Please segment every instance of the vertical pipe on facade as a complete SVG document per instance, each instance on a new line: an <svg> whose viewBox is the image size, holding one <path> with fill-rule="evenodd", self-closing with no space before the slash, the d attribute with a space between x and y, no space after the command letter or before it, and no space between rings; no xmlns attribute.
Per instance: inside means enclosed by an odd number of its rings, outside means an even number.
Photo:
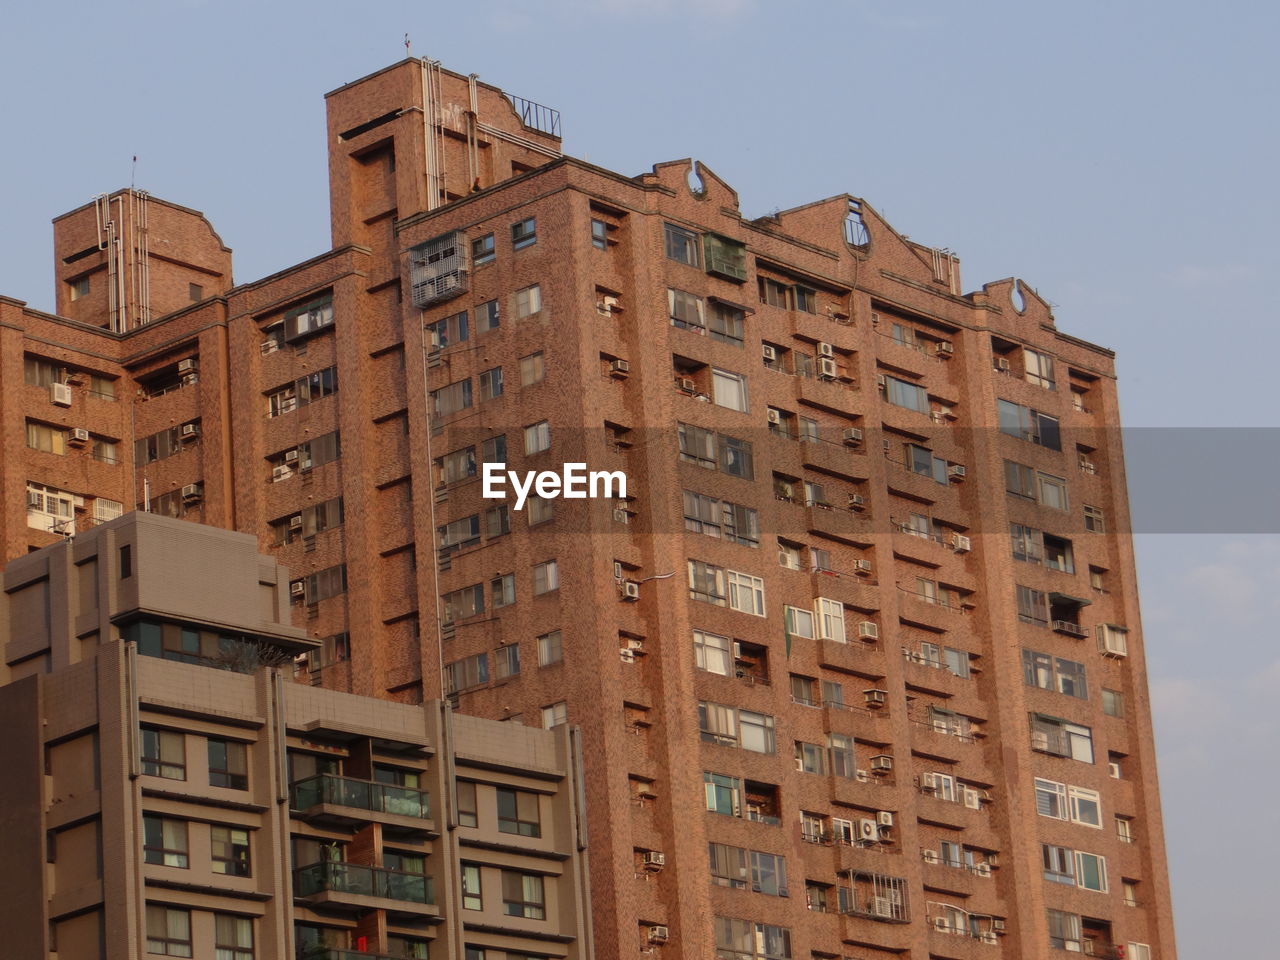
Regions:
<svg viewBox="0 0 1280 960"><path fill-rule="evenodd" d="M434 99L432 93L429 71L431 61L423 57L420 62L423 104L424 155L427 186L427 210L431 211L439 207L439 192L438 175L435 151L435 134L433 112Z"/></svg>
<svg viewBox="0 0 1280 960"><path fill-rule="evenodd" d="M440 595L439 558L436 536L437 524L435 492L432 488L428 500L431 545L433 550L431 563L433 587L432 603L434 615L437 650L438 697L443 701L445 697L444 685L443 630L439 609ZM429 387L429 370L425 330L424 311L419 312L419 329L423 339L421 346L424 382L424 412L427 462L429 470L434 470L434 461L431 438L432 434L432 422L431 397ZM420 627L419 638L423 635ZM431 478L428 485L434 484ZM424 700L426 692L424 683ZM421 649L419 655L421 661Z"/></svg>

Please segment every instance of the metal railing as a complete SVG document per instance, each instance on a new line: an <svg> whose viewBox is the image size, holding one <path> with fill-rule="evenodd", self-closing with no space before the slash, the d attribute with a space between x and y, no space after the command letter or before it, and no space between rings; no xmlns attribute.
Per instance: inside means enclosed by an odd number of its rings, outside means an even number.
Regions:
<svg viewBox="0 0 1280 960"><path fill-rule="evenodd" d="M524 98L509 94L506 95L525 127L556 137L561 137L561 116L559 111Z"/></svg>
<svg viewBox="0 0 1280 960"><path fill-rule="evenodd" d="M432 879L423 875L343 862L326 861L299 868L295 873L295 896L306 897L328 891L425 904L435 904Z"/></svg>
<svg viewBox="0 0 1280 960"><path fill-rule="evenodd" d="M425 819L430 816L429 797L425 791L411 788L326 774L321 774L295 782L292 786L292 807L296 810L304 810L322 803Z"/></svg>

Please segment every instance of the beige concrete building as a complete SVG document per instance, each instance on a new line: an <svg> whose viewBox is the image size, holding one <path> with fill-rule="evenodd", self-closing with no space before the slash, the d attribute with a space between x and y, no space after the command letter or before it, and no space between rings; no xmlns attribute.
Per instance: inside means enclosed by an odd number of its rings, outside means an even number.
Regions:
<svg viewBox="0 0 1280 960"><path fill-rule="evenodd" d="M6 957L117 960L161 956L214 960L529 957L592 957L577 733L566 727L545 731L453 714L440 700L411 706L293 683L292 657L309 645L301 631L279 620L287 598L284 568L258 553L254 538L147 514L133 513L7 565L0 597L0 638L8 681L0 690L6 734L0 749L6 775L0 783L0 857L9 869L0 900Z"/></svg>
<svg viewBox="0 0 1280 960"><path fill-rule="evenodd" d="M1171 960L1175 953L1112 353L1060 330L1047 300L1011 278L966 291L955 255L905 238L860 197L841 194L757 220L743 216L735 190L705 165L675 160L630 177L561 155L559 114L427 61L405 60L327 95L332 248L265 278L232 285L226 247L201 213L124 190L55 221L60 316L0 297L0 543L11 558L135 507L251 534L292 573L287 619L316 645L303 677L325 688L414 706L447 696L462 714L582 730L596 949L600 956L759 960L1103 956ZM556 471L567 461L627 473L628 499L497 501L481 496L483 463Z"/></svg>

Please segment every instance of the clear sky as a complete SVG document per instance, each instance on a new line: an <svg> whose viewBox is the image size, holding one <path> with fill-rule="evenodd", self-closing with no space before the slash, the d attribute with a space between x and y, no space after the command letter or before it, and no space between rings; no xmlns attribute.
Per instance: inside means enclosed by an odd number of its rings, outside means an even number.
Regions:
<svg viewBox="0 0 1280 960"><path fill-rule="evenodd" d="M1059 329L1117 349L1126 424L1147 429L1129 439L1144 613L1181 956L1258 956L1274 936L1275 862L1280 851L1276 626L1280 621L1280 523L1270 462L1280 459L1278 432L1193 429L1278 426L1274 376L1280 337L1264 278L1279 259L1277 88L1280 5L1233 0L1043 3L874 0L576 0L223 2L8 3L0 24L0 293L52 308L51 217L129 182L134 154L139 188L206 212L235 255L236 280L250 281L329 248L323 93L402 58L406 31L417 54L562 111L566 152L630 175L665 160L694 155L736 188L748 217L846 191L863 197L913 239L960 253L965 290L1015 274L1055 303ZM1208 491L1230 494L1234 511L1206 511Z"/></svg>

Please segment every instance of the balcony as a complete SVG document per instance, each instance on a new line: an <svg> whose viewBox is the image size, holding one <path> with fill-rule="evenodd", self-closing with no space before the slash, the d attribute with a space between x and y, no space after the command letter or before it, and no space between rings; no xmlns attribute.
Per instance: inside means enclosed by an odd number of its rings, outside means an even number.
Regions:
<svg viewBox="0 0 1280 960"><path fill-rule="evenodd" d="M294 782L291 788L291 808L301 818L312 822L351 825L376 820L390 827L410 831L431 831L429 795L423 790L327 774L321 774Z"/></svg>
<svg viewBox="0 0 1280 960"><path fill-rule="evenodd" d="M874 542L870 528L870 520L863 514L847 509L836 507L830 504L815 501L806 504L806 529L810 532L829 539L853 545L868 545Z"/></svg>
<svg viewBox="0 0 1280 960"><path fill-rule="evenodd" d="M423 875L343 862L319 862L297 869L294 876L294 896L312 903L359 912L370 908L417 915L432 915L436 914L432 878Z"/></svg>
<svg viewBox="0 0 1280 960"><path fill-rule="evenodd" d="M300 948L296 960L403 960L392 955L380 953L370 953L351 949L316 946L308 948Z"/></svg>
<svg viewBox="0 0 1280 960"><path fill-rule="evenodd" d="M1066 620L1052 620L1052 631L1079 638L1087 638L1088 634L1086 630L1077 623Z"/></svg>

